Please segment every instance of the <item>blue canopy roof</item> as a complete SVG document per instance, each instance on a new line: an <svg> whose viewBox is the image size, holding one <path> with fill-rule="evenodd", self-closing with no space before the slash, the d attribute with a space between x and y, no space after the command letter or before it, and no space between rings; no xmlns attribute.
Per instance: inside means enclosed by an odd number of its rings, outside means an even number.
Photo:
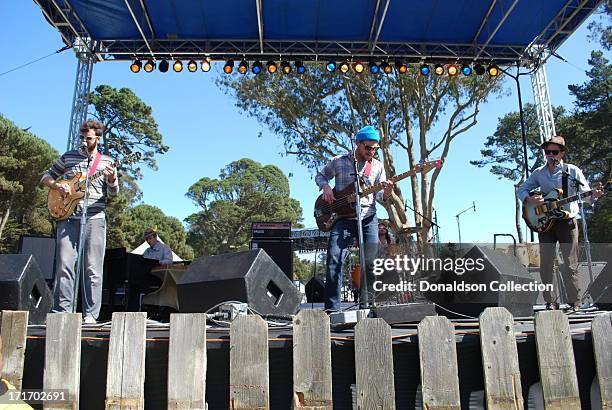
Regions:
<svg viewBox="0 0 612 410"><path fill-rule="evenodd" d="M404 0L233 0L223 1L201 0L36 0L48 20L59 32L67 46L84 41L100 60L146 58L201 58L205 55L216 61L231 58L283 58L309 61L331 57L350 58L402 58L408 61L437 60L494 61L500 64L535 58L527 49L533 43L554 51L597 7L603 0L435 0L416 1Z"/></svg>

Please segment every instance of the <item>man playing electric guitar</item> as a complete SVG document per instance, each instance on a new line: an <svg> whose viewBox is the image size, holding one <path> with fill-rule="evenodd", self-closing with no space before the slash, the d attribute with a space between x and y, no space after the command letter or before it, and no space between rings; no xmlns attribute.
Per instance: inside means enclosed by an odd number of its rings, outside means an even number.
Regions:
<svg viewBox="0 0 612 410"><path fill-rule="evenodd" d="M80 280L83 298L83 314L85 323L95 323L101 307L103 269L106 235L105 207L107 195L114 196L118 193L118 179L110 157L99 153L98 146L103 129L102 124L96 121L87 121L80 128L81 149L69 151L63 154L42 177L40 184L58 191L64 196L74 194L70 185L65 181L79 174L86 178L88 165L90 169L89 175L93 175L98 170L103 170L103 177L91 180L87 208L87 225L85 231L84 264L85 274ZM54 312L73 312L74 282L77 274L75 267L77 256L83 200L81 199L73 214L66 219L57 222L56 231L56 274L54 286Z"/></svg>
<svg viewBox="0 0 612 410"><path fill-rule="evenodd" d="M576 219L579 211L577 202L572 202L564 206L565 217L556 221L548 230L538 233L540 248L540 275L543 283L553 283L553 263L555 256L556 243L559 242L564 264L564 268L562 272L563 283L566 291L567 302L576 310L581 306L580 298L585 289L579 289L579 281L577 269L578 261L578 229ZM562 188L564 197L576 194L575 181L579 181L580 193L590 190L589 185L581 170L577 167L563 161L567 151L563 137L554 136L540 146L545 152L546 164L534 171L518 189L518 194L521 201L534 205L541 205L545 203L541 194L531 196L530 192L538 188L547 194L553 190ZM544 291L544 298L548 309L557 309L558 305L553 294ZM604 193L600 188L595 188L590 198L584 200L592 203Z"/></svg>
<svg viewBox="0 0 612 410"><path fill-rule="evenodd" d="M319 188L323 190L323 199L330 204L343 201L343 198L336 198L332 189L329 185L330 179L335 179L335 191L340 192L355 182L354 167L354 158L357 158L358 177L365 183L366 187L381 183L385 189L361 198L361 215L368 281L368 287L371 288L373 283L372 269L373 261L378 250L378 223L376 212L375 198L381 202L390 197L393 189L393 182L387 181L382 163L373 157L379 147L380 137L376 128L372 126L367 126L358 131L356 138L357 145L355 152L335 157L328 162L316 176L315 181ZM325 291L325 310L338 310L340 306L340 297L342 282L342 265L347 248L352 245L353 241L357 236L357 220L356 215L339 215L339 219L332 225L328 244Z"/></svg>

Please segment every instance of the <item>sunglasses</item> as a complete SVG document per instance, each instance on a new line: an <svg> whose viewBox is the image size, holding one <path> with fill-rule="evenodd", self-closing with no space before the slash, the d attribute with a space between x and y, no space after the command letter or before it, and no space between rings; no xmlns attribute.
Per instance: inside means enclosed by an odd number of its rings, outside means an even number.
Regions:
<svg viewBox="0 0 612 410"><path fill-rule="evenodd" d="M550 155L548 154L557 155L560 153L560 150L544 150L545 152L545 154Z"/></svg>
<svg viewBox="0 0 612 410"><path fill-rule="evenodd" d="M98 137L91 137L87 136L89 137L80 136L79 139L82 141L88 140L86 141L92 141Z"/></svg>
<svg viewBox="0 0 612 410"><path fill-rule="evenodd" d="M371 152L375 152L381 147L377 146L372 146L364 145L365 150Z"/></svg>

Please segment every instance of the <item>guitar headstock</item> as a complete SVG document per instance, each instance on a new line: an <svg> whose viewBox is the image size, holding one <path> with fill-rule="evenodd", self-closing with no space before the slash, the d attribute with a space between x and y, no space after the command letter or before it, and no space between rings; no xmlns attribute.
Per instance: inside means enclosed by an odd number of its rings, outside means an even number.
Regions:
<svg viewBox="0 0 612 410"><path fill-rule="evenodd" d="M440 158L437 159L428 161L423 161L418 163L414 168L415 172L428 172L434 168L438 169L442 167L443 162L444 161Z"/></svg>

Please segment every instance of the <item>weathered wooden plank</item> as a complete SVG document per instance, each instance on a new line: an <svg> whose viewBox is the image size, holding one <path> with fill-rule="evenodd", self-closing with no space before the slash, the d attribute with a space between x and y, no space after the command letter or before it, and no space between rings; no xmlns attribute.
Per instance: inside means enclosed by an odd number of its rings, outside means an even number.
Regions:
<svg viewBox="0 0 612 410"><path fill-rule="evenodd" d="M479 319L480 327L480 340L485 383L485 396L488 410L501 409L516 410L523 409L523 400L517 348L512 315L503 307L493 307L486 309Z"/></svg>
<svg viewBox="0 0 612 410"><path fill-rule="evenodd" d="M594 353L596 365L596 372L600 389L601 399L601 409L612 409L612 313L609 313L597 316L592 323L592 333Z"/></svg>
<svg viewBox="0 0 612 410"><path fill-rule="evenodd" d="M562 311L539 311L535 316L535 332L539 369L545 408L550 409L577 409L581 408L572 343L568 319Z"/></svg>
<svg viewBox="0 0 612 410"><path fill-rule="evenodd" d="M144 389L146 338L146 312L115 312L112 317L112 321L109 348L107 372L106 402L104 408L113 410L138 409L144 409Z"/></svg>
<svg viewBox="0 0 612 410"><path fill-rule="evenodd" d="M268 334L267 323L259 316L240 316L232 322L230 329L230 383L229 406L230 410L269 409L269 387Z"/></svg>
<svg viewBox="0 0 612 410"><path fill-rule="evenodd" d="M330 334L330 319L322 310L311 309L302 311L293 318L293 376L294 394L293 409L308 410L329 410L333 409L332 393L331 349Z"/></svg>
<svg viewBox="0 0 612 410"><path fill-rule="evenodd" d="M170 319L170 330L168 366L168 409L206 409L205 395L207 354L206 347L206 314L171 314Z"/></svg>
<svg viewBox="0 0 612 410"><path fill-rule="evenodd" d="M44 402L44 409L79 409L79 403L81 340L81 327L82 315L78 313L52 313L47 315L47 321L45 351L45 364L43 382L43 386L45 390L57 389L66 391L65 398L67 402Z"/></svg>
<svg viewBox="0 0 612 410"><path fill-rule="evenodd" d="M355 327L355 358L357 401L357 409L395 409L394 371L392 349L391 328L383 319L378 318L374 319L361 319Z"/></svg>
<svg viewBox="0 0 612 410"><path fill-rule="evenodd" d="M428 316L418 324L418 337L423 405L426 409L460 409L460 399L456 345L453 326L445 316Z"/></svg>
<svg viewBox="0 0 612 410"><path fill-rule="evenodd" d="M6 380L18 390L21 390L22 385L24 361L26 345L28 319L29 311L14 311L4 310L2 313L2 322L0 330L0 335L2 342L0 353L2 357L0 372L0 377Z"/></svg>

